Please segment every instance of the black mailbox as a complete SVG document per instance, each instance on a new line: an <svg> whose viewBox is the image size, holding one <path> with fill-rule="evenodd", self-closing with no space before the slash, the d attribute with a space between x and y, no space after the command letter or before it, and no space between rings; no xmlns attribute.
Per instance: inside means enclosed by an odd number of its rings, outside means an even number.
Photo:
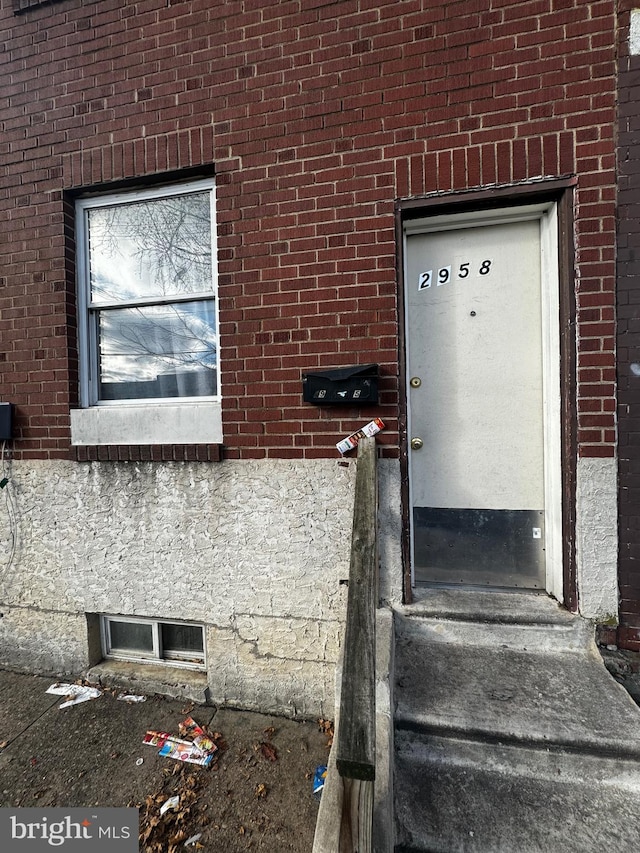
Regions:
<svg viewBox="0 0 640 853"><path fill-rule="evenodd" d="M329 369L317 372L303 374L303 401L319 405L333 405L338 404L363 405L378 404L378 364L368 364L339 368Z"/></svg>

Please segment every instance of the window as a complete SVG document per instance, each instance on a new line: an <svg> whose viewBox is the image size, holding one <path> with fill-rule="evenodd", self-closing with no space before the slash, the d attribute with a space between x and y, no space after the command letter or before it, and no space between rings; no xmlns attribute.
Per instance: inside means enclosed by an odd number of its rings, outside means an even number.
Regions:
<svg viewBox="0 0 640 853"><path fill-rule="evenodd" d="M101 620L103 651L106 657L129 660L158 662L167 661L179 666L203 669L205 664L204 641L204 626L170 621L161 621L123 617L103 616Z"/></svg>
<svg viewBox="0 0 640 853"><path fill-rule="evenodd" d="M208 180L163 189L77 200L78 291L80 315L81 400L85 406L141 401L214 398L219 396L217 321L214 261L215 257L213 184Z"/></svg>
<svg viewBox="0 0 640 853"><path fill-rule="evenodd" d="M155 445L222 444L222 421L219 379L214 180L200 180L168 187L83 198L76 201L76 224L80 406L70 412L72 445Z"/></svg>

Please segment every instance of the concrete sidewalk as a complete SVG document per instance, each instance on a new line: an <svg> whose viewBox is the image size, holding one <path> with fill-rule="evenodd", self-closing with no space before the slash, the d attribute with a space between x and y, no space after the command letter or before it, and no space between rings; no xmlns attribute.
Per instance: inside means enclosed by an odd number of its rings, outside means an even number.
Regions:
<svg viewBox="0 0 640 853"><path fill-rule="evenodd" d="M240 850L311 851L318 805L312 794L312 778L316 767L328 760L327 736L315 724L149 696L144 703L128 704L106 690L97 698L62 710L58 707L65 698L45 692L56 679L0 671L0 807L142 806L142 818L156 815L162 802L178 792L187 810L181 814L180 828L189 837L199 832L205 850L233 853ZM158 756L158 750L142 743L145 732L150 729L178 734L178 724L189 714L201 725L221 734L221 748L212 770ZM173 818L151 835L146 850L162 850L177 822Z"/></svg>

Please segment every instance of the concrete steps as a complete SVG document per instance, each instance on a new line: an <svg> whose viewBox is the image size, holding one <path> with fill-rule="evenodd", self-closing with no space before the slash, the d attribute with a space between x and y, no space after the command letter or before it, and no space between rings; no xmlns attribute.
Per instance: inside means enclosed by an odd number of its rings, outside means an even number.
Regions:
<svg viewBox="0 0 640 853"><path fill-rule="evenodd" d="M395 778L396 852L539 853L584 853L607 845L629 853L640 849L640 709L607 672L596 649L588 623L567 613L545 596L434 591L412 606L395 613Z"/></svg>

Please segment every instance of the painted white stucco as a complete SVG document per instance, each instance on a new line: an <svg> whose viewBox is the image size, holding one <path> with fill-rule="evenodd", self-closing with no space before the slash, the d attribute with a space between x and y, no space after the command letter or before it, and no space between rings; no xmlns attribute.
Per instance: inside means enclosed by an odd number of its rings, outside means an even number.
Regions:
<svg viewBox="0 0 640 853"><path fill-rule="evenodd" d="M348 577L355 463L343 468L334 460L258 460L215 463L137 463L11 462L6 496L0 496L0 666L54 674L77 673L96 661L89 651L97 641L89 632L86 614L132 615L202 622L207 628L208 678L211 701L306 717L333 712L335 667L339 651L348 588L339 581ZM399 472L396 461L380 463L381 520L383 525L381 591L386 599L398 599L401 590ZM15 555L9 561L15 536Z"/></svg>
<svg viewBox="0 0 640 853"><path fill-rule="evenodd" d="M640 54L640 9L632 9L630 15L629 47L629 51L631 55L636 55Z"/></svg>
<svg viewBox="0 0 640 853"><path fill-rule="evenodd" d="M356 462L344 468L331 459L230 461L219 463L88 463L31 461L9 462L10 483L0 493L0 666L41 673L79 675L96 661L95 614L131 615L202 622L206 627L209 700L213 702L305 717L334 713L335 671L339 656L346 602L350 542ZM618 615L616 474L615 459L581 459L578 465L576 534L580 612L588 618L606 620ZM380 599L387 603L400 603L402 596L400 469L397 460L379 461Z"/></svg>
<svg viewBox="0 0 640 853"><path fill-rule="evenodd" d="M110 406L95 406L89 408L70 410L72 445L161 444L223 443L221 405L220 401L206 401L175 404L166 403L126 404Z"/></svg>
<svg viewBox="0 0 640 853"><path fill-rule="evenodd" d="M617 556L618 552L617 517L617 462L615 458L584 458L578 460L577 481L576 551L579 609L581 614L588 618L604 621L618 618Z"/></svg>

